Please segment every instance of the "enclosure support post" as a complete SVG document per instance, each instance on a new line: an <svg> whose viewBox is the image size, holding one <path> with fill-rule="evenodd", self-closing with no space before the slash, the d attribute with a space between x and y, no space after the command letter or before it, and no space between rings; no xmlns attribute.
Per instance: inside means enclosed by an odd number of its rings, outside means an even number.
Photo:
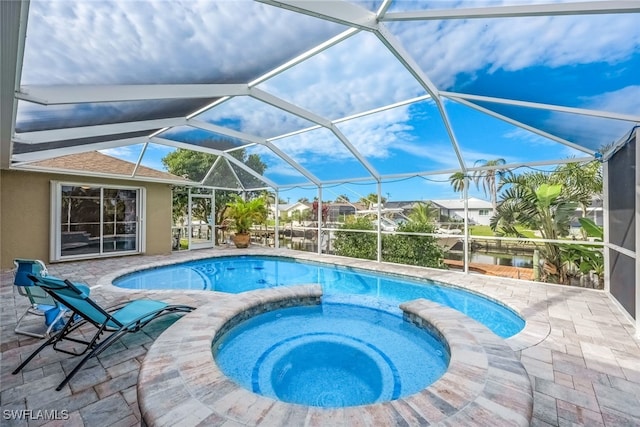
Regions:
<svg viewBox="0 0 640 427"><path fill-rule="evenodd" d="M602 162L603 190L603 198L602 202L603 210L603 244L604 280L604 291L610 294L611 293L610 284L610 251L609 246L610 242L609 211L609 172L608 161Z"/></svg>
<svg viewBox="0 0 640 427"><path fill-rule="evenodd" d="M218 233L218 230L216 222L216 202L215 204L216 196L216 190L212 188L211 209L211 228L213 235L212 234L213 242L213 243L214 248L218 242L219 244L218 236L217 231Z"/></svg>
<svg viewBox="0 0 640 427"><path fill-rule="evenodd" d="M635 217L635 285L635 325L636 337L640 338L640 254L638 247L640 244L640 152L638 149L638 140L640 137L640 129L636 127L634 140L635 148Z"/></svg>
<svg viewBox="0 0 640 427"><path fill-rule="evenodd" d="M322 208L323 210L322 201L322 186L318 186L318 200L317 207L318 205L317 215L317 224L318 222L317 231L317 253L320 254L322 253Z"/></svg>
<svg viewBox="0 0 640 427"><path fill-rule="evenodd" d="M463 192L464 202L464 228L463 251L464 262L463 265L463 270L465 274L469 274L469 264L470 256L469 251L470 241L469 237L468 210L468 193L469 179L465 172Z"/></svg>
<svg viewBox="0 0 640 427"><path fill-rule="evenodd" d="M188 187L188 219L187 223L188 225L187 229L188 237L188 247L190 251L192 248L192 202L191 187Z"/></svg>
<svg viewBox="0 0 640 427"><path fill-rule="evenodd" d="M381 251L382 253L382 247L381 214L382 205L381 192L381 183L379 180L377 183L377 263L382 261Z"/></svg>
<svg viewBox="0 0 640 427"><path fill-rule="evenodd" d="M274 234L274 248L279 248L279 217L280 213L279 208L279 192L276 188L275 191L275 213Z"/></svg>

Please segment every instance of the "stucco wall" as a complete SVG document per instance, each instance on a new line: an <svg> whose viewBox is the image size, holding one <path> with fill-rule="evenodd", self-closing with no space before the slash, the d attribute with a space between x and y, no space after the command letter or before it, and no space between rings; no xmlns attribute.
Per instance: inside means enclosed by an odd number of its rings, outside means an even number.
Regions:
<svg viewBox="0 0 640 427"><path fill-rule="evenodd" d="M121 185L146 187L146 254L162 254L171 252L171 189L167 184L56 174L2 170L0 180L0 237L0 267L4 269L13 268L13 258L35 258L49 263L50 218L50 181L60 181L109 185Z"/></svg>
<svg viewBox="0 0 640 427"><path fill-rule="evenodd" d="M468 214L469 220L474 223L480 225L489 225L490 223L491 214L482 216L479 215L479 209L469 209ZM448 213L450 217L456 217L460 219L464 219L464 209L460 210L449 210Z"/></svg>

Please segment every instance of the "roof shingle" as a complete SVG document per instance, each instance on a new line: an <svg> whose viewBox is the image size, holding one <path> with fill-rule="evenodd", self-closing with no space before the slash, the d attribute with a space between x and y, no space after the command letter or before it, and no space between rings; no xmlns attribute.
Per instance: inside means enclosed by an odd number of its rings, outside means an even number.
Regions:
<svg viewBox="0 0 640 427"><path fill-rule="evenodd" d="M84 171L131 176L136 164L113 157L96 151L88 152L67 155L32 163L32 165L42 167ZM136 176L165 179L171 180L188 181L182 177L140 165L136 172Z"/></svg>

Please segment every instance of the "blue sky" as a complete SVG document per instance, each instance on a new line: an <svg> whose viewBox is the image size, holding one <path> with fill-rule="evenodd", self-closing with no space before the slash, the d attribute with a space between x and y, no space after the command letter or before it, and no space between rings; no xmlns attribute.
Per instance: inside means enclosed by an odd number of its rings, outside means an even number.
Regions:
<svg viewBox="0 0 640 427"><path fill-rule="evenodd" d="M245 82L345 29L337 24L323 22L269 6L245 1L159 1L55 2L35 0L31 3L22 79L22 85L169 83ZM571 16L386 23L388 30L439 90L635 115L640 116L640 28L636 14ZM331 121L427 94L423 88L373 34L361 32L256 87ZM336 124L362 157L382 175L447 170L460 167L435 102L426 99ZM467 167L479 160L501 158L512 163L566 159L583 153L445 98L444 106ZM591 152L618 139L634 125L628 122L483 102L482 106L587 148ZM367 171L330 131L322 129L272 141L274 145L323 181L367 176ZM307 121L249 97L238 97L196 118L264 138L272 138L313 125ZM383 184L383 194L392 200L455 198L444 174ZM254 146L246 150L261 155L268 166L266 176L278 184L296 184L306 179L264 147ZM88 104L48 110L52 118L62 120L63 113L91 121L98 114L108 123L108 109ZM347 187L328 187L322 198L331 199L340 194L366 195L376 190L375 185L353 184ZM147 166L161 168L160 159L173 149L151 143L142 162ZM105 153L136 162L142 145L111 149ZM436 5L441 8L453 2L403 2L396 2L389 12ZM18 121L29 122L35 109L21 102ZM455 2L456 7L485 4L526 4L522 1ZM282 198L310 197L300 189L283 192ZM114 108L114 115L129 113L136 105ZM360 2L375 11L376 2ZM191 141L201 133L191 131Z"/></svg>

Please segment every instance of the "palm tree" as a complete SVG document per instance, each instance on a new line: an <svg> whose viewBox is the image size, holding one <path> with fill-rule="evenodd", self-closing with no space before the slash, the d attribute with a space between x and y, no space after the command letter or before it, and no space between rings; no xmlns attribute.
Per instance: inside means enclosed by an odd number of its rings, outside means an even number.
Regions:
<svg viewBox="0 0 640 427"><path fill-rule="evenodd" d="M562 165L555 169L553 176L558 184L563 184L565 188L571 195L572 199L579 203L582 210L582 217L586 217L588 207L591 205L593 196L602 194L603 188L603 180L601 164L597 161L593 161L585 164L575 162Z"/></svg>
<svg viewBox="0 0 640 427"><path fill-rule="evenodd" d="M463 192L465 188L466 184L466 179L467 177L464 172L460 171L458 172L453 173L455 174L450 175L449 180L455 192Z"/></svg>
<svg viewBox="0 0 640 427"><path fill-rule="evenodd" d="M268 212L272 204L276 204L276 200L275 193L271 192L267 190L263 190L259 193L258 197L262 198L264 200L267 210Z"/></svg>
<svg viewBox="0 0 640 427"><path fill-rule="evenodd" d="M374 193L371 193L366 196L359 199L359 203L360 203L366 206L372 206L377 204L378 202L378 195ZM381 196L380 201L382 202L380 203L385 203L387 199Z"/></svg>
<svg viewBox="0 0 640 427"><path fill-rule="evenodd" d="M421 202L416 204L413 208L411 212L408 217L411 221L422 224L427 223L432 223L436 222L439 218L439 209L432 204L434 203L430 202Z"/></svg>
<svg viewBox="0 0 640 427"><path fill-rule="evenodd" d="M499 166L506 164L505 159L501 158L492 160L477 160L474 165L479 165L482 167L491 167L491 169L486 169L478 170L473 172L473 179L478 189L479 189L481 183L485 194L489 196L491 201L494 215L497 213L497 197L498 187L505 174L511 174L508 168L500 168Z"/></svg>
<svg viewBox="0 0 640 427"><path fill-rule="evenodd" d="M563 191L563 185L554 183L553 177L540 173L531 173L518 176L509 176L504 179L504 184L510 184L509 188L503 192L496 214L492 217L490 225L493 231L497 231L503 235L524 237L515 226L519 224L533 230L538 230L543 239L556 240L568 234L571 220L574 214L577 204L570 199L570 195ZM560 283L566 282L567 274L560 247L557 243L544 242L541 247L540 252L545 261L544 266L544 280Z"/></svg>

